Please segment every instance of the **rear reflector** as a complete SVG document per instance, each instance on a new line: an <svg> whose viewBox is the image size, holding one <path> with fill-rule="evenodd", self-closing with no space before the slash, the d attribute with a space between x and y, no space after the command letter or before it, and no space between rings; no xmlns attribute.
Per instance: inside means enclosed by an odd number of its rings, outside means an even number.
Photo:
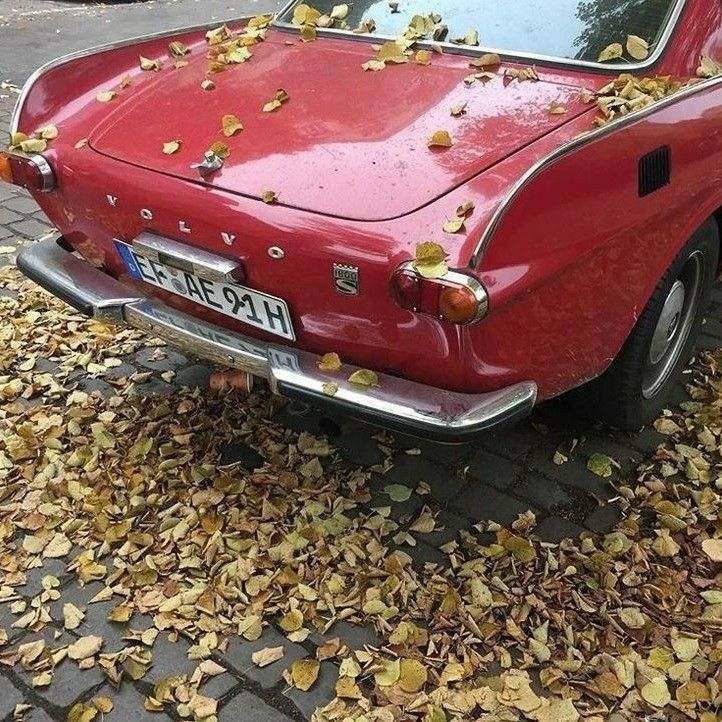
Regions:
<svg viewBox="0 0 722 722"><path fill-rule="evenodd" d="M13 153L2 152L0 156L0 179L4 181L23 187L30 191L49 192L55 188L55 178L52 168L46 159L40 155L26 156Z"/></svg>
<svg viewBox="0 0 722 722"><path fill-rule="evenodd" d="M441 278L431 279L424 278L414 270L412 262L406 262L399 267L391 278L390 287L392 297L401 307L419 314L429 315L453 323L463 325L475 323L485 316L488 308L488 297L482 284L474 277L463 272L450 271Z"/></svg>

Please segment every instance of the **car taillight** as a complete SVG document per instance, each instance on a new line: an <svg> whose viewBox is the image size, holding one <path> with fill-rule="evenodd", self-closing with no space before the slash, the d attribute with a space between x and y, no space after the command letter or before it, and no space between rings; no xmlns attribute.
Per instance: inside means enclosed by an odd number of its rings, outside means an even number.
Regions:
<svg viewBox="0 0 722 722"><path fill-rule="evenodd" d="M26 156L14 153L0 152L0 180L23 187L30 191L51 192L55 187L55 176L51 167L47 160L41 155Z"/></svg>
<svg viewBox="0 0 722 722"><path fill-rule="evenodd" d="M391 278L390 287L393 298L403 308L421 314L434 316L439 319L462 325L475 323L485 316L488 308L488 297L482 284L473 276L457 271L450 271L441 278L431 279L424 278L414 270L412 262L406 262L399 267Z"/></svg>

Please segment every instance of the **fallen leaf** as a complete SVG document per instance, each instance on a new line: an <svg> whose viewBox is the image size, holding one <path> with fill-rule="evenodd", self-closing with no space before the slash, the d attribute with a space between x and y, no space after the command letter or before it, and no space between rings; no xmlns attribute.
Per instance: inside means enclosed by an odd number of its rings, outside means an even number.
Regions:
<svg viewBox="0 0 722 722"><path fill-rule="evenodd" d="M417 64L422 65L431 65L432 56L431 52L427 50L418 50L415 54L414 58Z"/></svg>
<svg viewBox="0 0 722 722"><path fill-rule="evenodd" d="M422 690L428 679L428 672L424 665L419 661L415 659L405 659L400 659L398 684L401 689L408 693L416 693Z"/></svg>
<svg viewBox="0 0 722 722"><path fill-rule="evenodd" d="M302 691L308 691L316 681L318 677L320 669L320 662L314 659L302 659L294 661L291 667L291 676L294 686Z"/></svg>
<svg viewBox="0 0 722 722"><path fill-rule="evenodd" d="M411 488L401 484L391 484L384 487L384 493L388 495L394 502L406 502L410 497L412 492Z"/></svg>
<svg viewBox="0 0 722 722"><path fill-rule="evenodd" d="M448 271L448 266L446 260L447 255L443 248L438 244L434 242L425 242L417 245L415 258L413 262L414 269L422 276L430 279L443 277Z"/></svg>
<svg viewBox="0 0 722 722"><path fill-rule="evenodd" d="M702 549L709 559L710 559L714 562L722 562L722 538L717 539L707 539L702 542Z"/></svg>
<svg viewBox="0 0 722 722"><path fill-rule="evenodd" d="M453 145L453 141L447 130L437 130L432 135L427 142L427 146L432 147L450 147Z"/></svg>
<svg viewBox="0 0 722 722"><path fill-rule="evenodd" d="M103 644L103 638L95 635L88 635L81 638L69 646L67 651L69 659L78 660L82 660L93 656L100 650Z"/></svg>
<svg viewBox="0 0 722 722"><path fill-rule="evenodd" d="M164 143L162 149L163 154L170 155L177 153L181 146L181 140L172 140Z"/></svg>
<svg viewBox="0 0 722 722"><path fill-rule="evenodd" d="M272 112L276 110L281 107L284 103L288 101L290 97L284 89L280 89L275 92L274 98L263 106L263 112Z"/></svg>
<svg viewBox="0 0 722 722"><path fill-rule="evenodd" d="M334 352L329 352L322 356L317 365L320 370L326 372L335 372L341 369L342 363L338 354Z"/></svg>
<svg viewBox="0 0 722 722"><path fill-rule="evenodd" d="M366 369L357 369L356 371L352 372L348 378L349 382L359 386L367 387L378 386L378 376L374 371Z"/></svg>
<svg viewBox="0 0 722 722"><path fill-rule="evenodd" d="M243 126L240 121L235 115L227 114L222 117L222 131L225 137L230 137L243 130Z"/></svg>
<svg viewBox="0 0 722 722"><path fill-rule="evenodd" d="M597 62L605 62L621 58L623 54L623 48L621 43L612 43L603 49L598 56Z"/></svg>
<svg viewBox="0 0 722 722"><path fill-rule="evenodd" d="M266 647L252 654L252 660L255 665L259 667L265 667L283 658L284 654L284 646L279 646L277 647Z"/></svg>
<svg viewBox="0 0 722 722"><path fill-rule="evenodd" d="M111 101L117 97L117 93L113 91L101 91L96 95L96 99L100 102L106 103Z"/></svg>
<svg viewBox="0 0 722 722"><path fill-rule="evenodd" d="M642 687L640 692L644 700L653 706L661 709L671 702L671 697L666 683L663 677L655 677L654 679Z"/></svg>
<svg viewBox="0 0 722 722"><path fill-rule="evenodd" d="M626 48L627 52L633 59L641 61L646 59L649 55L649 46L646 40L636 35L627 35Z"/></svg>
<svg viewBox="0 0 722 722"><path fill-rule="evenodd" d="M275 191L271 190L263 190L261 194L261 199L264 203L268 204L272 204L276 203L278 199Z"/></svg>
<svg viewBox="0 0 722 722"><path fill-rule="evenodd" d="M139 56L139 61L141 70L146 71L159 71L161 66L159 60L152 60L143 56Z"/></svg>

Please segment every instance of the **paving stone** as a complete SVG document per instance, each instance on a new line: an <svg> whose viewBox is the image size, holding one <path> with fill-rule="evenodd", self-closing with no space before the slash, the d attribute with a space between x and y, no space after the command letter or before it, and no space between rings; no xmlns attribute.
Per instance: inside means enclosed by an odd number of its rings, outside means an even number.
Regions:
<svg viewBox="0 0 722 722"><path fill-rule="evenodd" d="M265 688L274 687L282 678L282 672L296 660L308 656L306 649L301 646L290 641L274 628L270 627L265 629L260 639L250 642L240 637L232 638L223 659L240 673ZM284 646L284 657L280 660L261 669L252 663L252 654L264 648Z"/></svg>
<svg viewBox="0 0 722 722"><path fill-rule="evenodd" d="M557 483L537 473L530 472L522 483L514 487L514 493L515 495L537 507L548 511L557 507L563 506L569 502L570 498L567 492Z"/></svg>
<svg viewBox="0 0 722 722"><path fill-rule="evenodd" d="M531 425L528 419L517 424L489 430L479 435L477 444L487 450L514 461L520 460L543 441L543 437Z"/></svg>
<svg viewBox="0 0 722 722"><path fill-rule="evenodd" d="M55 577L61 581L69 575L66 569L67 561L62 559L44 559L42 566L31 568L26 573L26 581L25 585L18 587L16 590L24 596L30 597L39 594L43 589L42 584L42 580L45 576L50 575Z"/></svg>
<svg viewBox="0 0 722 722"><path fill-rule="evenodd" d="M97 664L93 668L86 670L81 670L75 661L65 659L54 669L52 682L50 686L42 688L35 688L35 692L38 696L59 707L66 707L72 704L80 697L86 695L104 682L105 676Z"/></svg>
<svg viewBox="0 0 722 722"><path fill-rule="evenodd" d="M380 647L384 642L383 638L380 636L374 627L368 624L357 625L344 620L334 624L332 628L324 635L314 632L311 636L312 641L319 646L325 641L337 637L352 651L359 650L365 646Z"/></svg>
<svg viewBox="0 0 722 722"><path fill-rule="evenodd" d="M403 453L399 453L394 456L393 466L384 476L385 484L392 484L396 483L408 486L414 490L421 481L426 482L431 488L431 497L439 503L443 504L456 495L464 484L464 480L457 475L454 470L442 466L433 459L419 455L410 455Z"/></svg>
<svg viewBox="0 0 722 722"><path fill-rule="evenodd" d="M37 238L47 233L51 230L52 226L49 221L41 222L34 219L26 219L13 223L10 227L17 233L28 238Z"/></svg>
<svg viewBox="0 0 722 722"><path fill-rule="evenodd" d="M498 489L503 490L510 487L515 481L517 474L515 467L510 461L495 454L489 452L482 449L477 449L469 461L467 474L484 483Z"/></svg>
<svg viewBox="0 0 722 722"><path fill-rule="evenodd" d="M2 203L3 207L10 210L24 215L40 213L41 211L38 205L32 197L28 196L19 196L17 197L11 198ZM0 219L3 217L0 211ZM0 223L4 223L5 221L0 220Z"/></svg>
<svg viewBox="0 0 722 722"><path fill-rule="evenodd" d="M23 194L17 186L14 186L3 183L0 187L0 203L3 203L9 200L22 196Z"/></svg>
<svg viewBox="0 0 722 722"><path fill-rule="evenodd" d="M152 665L144 677L143 681L153 684L165 677L187 674L192 674L198 664L198 660L190 660L187 655L190 645L182 638L172 643L167 634L161 633L157 637L152 649Z"/></svg>
<svg viewBox="0 0 722 722"><path fill-rule="evenodd" d="M427 544L417 538L415 546L405 545L398 547L399 550L407 554L411 557L414 568L418 570L423 569L426 564L434 564L445 569L449 567L449 560L447 555L443 553L438 549Z"/></svg>
<svg viewBox="0 0 722 722"><path fill-rule="evenodd" d="M97 393L106 398L113 395L114 392L111 386L105 381L100 378L92 377L85 377L80 379L77 387L88 394Z"/></svg>
<svg viewBox="0 0 722 722"><path fill-rule="evenodd" d="M114 705L110 715L103 719L116 720L120 722L150 722L167 720L171 718L165 711L154 713L149 712L144 709L144 695L128 682L124 680L119 690L108 684L102 687L94 696L104 696L112 700ZM95 720L101 720L104 716L98 716Z"/></svg>
<svg viewBox="0 0 722 722"><path fill-rule="evenodd" d="M551 516L544 519L534 530L534 534L539 537L542 541L557 543L567 538L577 538L584 532L583 528L576 524L563 518L556 516Z"/></svg>
<svg viewBox="0 0 722 722"><path fill-rule="evenodd" d="M234 688L242 687L242 683L231 672L217 675L207 679L200 685L200 693L213 699L220 700L228 694ZM216 660L223 666L228 666L221 660Z"/></svg>
<svg viewBox="0 0 722 722"><path fill-rule="evenodd" d="M248 692L241 692L222 707L218 715L219 722L286 722L293 719L285 714L280 710L268 705L261 699Z"/></svg>
<svg viewBox="0 0 722 722"><path fill-rule="evenodd" d="M27 722L53 722L53 718L42 708L36 707L29 712L23 719Z"/></svg>
<svg viewBox="0 0 722 722"><path fill-rule="evenodd" d="M621 512L616 506L608 505L596 507L586 518L585 525L590 530L600 533L609 533L621 518Z"/></svg>
<svg viewBox="0 0 722 722"><path fill-rule="evenodd" d="M0 240L4 240L16 237L15 234L10 228L3 227L5 226L0 226Z"/></svg>
<svg viewBox="0 0 722 722"><path fill-rule="evenodd" d="M152 378L149 381L136 385L136 392L141 396L169 396L174 393L174 389L172 385L160 379Z"/></svg>
<svg viewBox="0 0 722 722"><path fill-rule="evenodd" d="M203 389L208 388L210 377L212 370L209 366L198 363L183 368L178 371L174 379L174 383L183 386L191 388L199 388Z"/></svg>
<svg viewBox="0 0 722 722"><path fill-rule="evenodd" d="M391 516L394 520L402 522L413 517L421 508L425 502L422 496L415 493L411 486L412 491L410 496L406 501L400 502L394 502L384 490L388 486L399 482L395 482L384 476L373 474L371 482L371 499L367 507L372 508L384 507L391 506Z"/></svg>
<svg viewBox="0 0 722 722"><path fill-rule="evenodd" d="M426 459L433 459L439 463L452 468L458 466L462 460L469 458L478 445L475 441L466 443L441 443L397 432L394 432L394 447L402 451L409 449L417 449L421 451L421 456Z"/></svg>
<svg viewBox="0 0 722 722"><path fill-rule="evenodd" d="M285 691L284 695L292 701L306 719L310 720L315 710L329 703L335 696L335 684L338 678L338 668L330 662L322 662L320 668L318 679L311 689L305 692L292 687Z"/></svg>
<svg viewBox="0 0 722 722"><path fill-rule="evenodd" d="M610 483L611 479L604 479L594 474L587 469L587 461L592 451L577 449L567 462L557 466L553 461L555 447L541 447L530 454L529 465L532 470L540 473L567 486L574 486L584 491L595 495L601 499L611 498L615 492Z"/></svg>
<svg viewBox="0 0 722 722"><path fill-rule="evenodd" d="M237 463L243 468L249 470L254 470L262 466L264 462L263 456L257 451L250 446L241 442L233 442L224 446L221 452L221 456L219 462L220 466Z"/></svg>
<svg viewBox="0 0 722 722"><path fill-rule="evenodd" d="M15 223L24 220L22 216L9 209L8 204L0 205L0 225L8 225L11 223Z"/></svg>
<svg viewBox="0 0 722 722"><path fill-rule="evenodd" d="M11 715L16 705L24 702L24 697L23 693L16 689L6 677L0 675L0 719L3 719Z"/></svg>
<svg viewBox="0 0 722 722"><path fill-rule="evenodd" d="M186 356L180 352L170 347L145 347L135 354L135 360L141 365L153 371L162 372L172 370L174 371L188 364L188 360Z"/></svg>
<svg viewBox="0 0 722 722"><path fill-rule="evenodd" d="M530 504L519 500L483 484L474 481L470 483L468 487L454 502L454 507L458 513L468 518L474 523L484 520L492 520L506 526L510 525L520 514L527 510L538 513L536 509Z"/></svg>
<svg viewBox="0 0 722 722"><path fill-rule="evenodd" d="M352 421L341 424L340 433L332 439L333 444L338 450L341 456L352 464L363 466L371 466L382 462L384 457L378 445L378 441L372 437L377 432L375 428L357 422Z"/></svg>
<svg viewBox="0 0 722 722"><path fill-rule="evenodd" d="M297 432L306 431L316 435L321 433L321 422L325 417L321 411L299 401L293 400L281 407L272 417L273 421Z"/></svg>
<svg viewBox="0 0 722 722"><path fill-rule="evenodd" d="M459 530L470 530L472 525L470 520L449 510L443 509L436 516L437 527L443 527L443 529L438 528L429 533L421 534L412 531L414 537L433 547L438 548L451 541L458 539Z"/></svg>

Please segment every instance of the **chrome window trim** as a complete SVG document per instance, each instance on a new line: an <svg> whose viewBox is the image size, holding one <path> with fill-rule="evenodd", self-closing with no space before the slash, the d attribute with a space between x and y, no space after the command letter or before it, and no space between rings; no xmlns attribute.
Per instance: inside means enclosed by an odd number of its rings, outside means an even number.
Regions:
<svg viewBox="0 0 722 722"><path fill-rule="evenodd" d="M566 67L584 68L600 72L615 73L639 71L653 66L660 58L666 49L675 30L680 17L686 5L687 0L677 0L668 18L658 41L649 57L643 61L634 63L605 64L593 61L585 61L489 47L459 45L448 41L417 40L416 45L423 48L430 48L434 45L441 46L448 54L478 56L484 53L498 53L504 61L536 62L548 65ZM357 34L352 31L333 28L316 28L319 35L335 36L372 42L393 40L399 36L377 33L369 33ZM276 28L288 31L293 30L298 31L299 26L277 20L301 0L290 0L276 15L271 25Z"/></svg>
<svg viewBox="0 0 722 722"><path fill-rule="evenodd" d="M51 70L72 61L136 44L176 35L220 26L224 24L242 21L253 16L241 16L210 23L203 23L175 28L136 36L72 52L53 59L42 65L31 74L25 83L16 102L11 119L10 128L10 134L18 132L18 126L20 113L30 91L37 80Z"/></svg>
<svg viewBox="0 0 722 722"><path fill-rule="evenodd" d="M695 83L639 110L578 136L539 159L514 183L496 208L479 241L469 262L470 268L476 268L493 235L512 203L532 180L549 166L561 159L580 147L609 134L703 90L722 84L722 74Z"/></svg>

